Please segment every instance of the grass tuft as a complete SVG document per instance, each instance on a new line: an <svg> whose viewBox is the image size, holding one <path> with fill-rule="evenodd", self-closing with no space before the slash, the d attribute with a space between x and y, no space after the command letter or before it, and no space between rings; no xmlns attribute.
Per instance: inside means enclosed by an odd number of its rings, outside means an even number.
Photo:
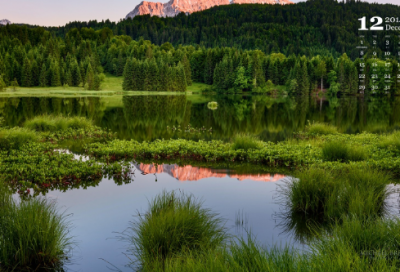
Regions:
<svg viewBox="0 0 400 272"><path fill-rule="evenodd" d="M24 127L35 131L42 132L49 132L64 131L68 129L85 129L93 127L93 124L91 120L81 117L65 117L61 116L41 115L43 116L38 116L32 119L25 122Z"/></svg>
<svg viewBox="0 0 400 272"><path fill-rule="evenodd" d="M0 193L1 197L0 216L0 265L1 271L28 271L42 269L59 268L67 258L69 250L71 246L71 239L68 235L69 229L69 225L65 220L65 215L58 213L55 204L43 198L35 198L27 200L23 200L19 203L14 202L2 183Z"/></svg>
<svg viewBox="0 0 400 272"><path fill-rule="evenodd" d="M312 168L301 171L296 174L296 178L292 178L280 187L285 203L291 214L292 213L306 214L318 222L321 217L326 222L332 222L341 218L342 216L350 214L364 218L369 217L375 217L383 215L386 210L386 201L391 192L387 186L393 182L390 175L381 171L370 169L362 169L350 167L334 175L326 170Z"/></svg>
<svg viewBox="0 0 400 272"><path fill-rule="evenodd" d="M330 141L325 143L322 148L322 156L325 161L338 161L342 162L357 161L362 161L366 159L367 155L365 149L359 146L350 146L345 143L341 141L333 140L335 141Z"/></svg>
<svg viewBox="0 0 400 272"><path fill-rule="evenodd" d="M247 151L250 150L255 150L260 148L263 146L263 142L259 140L255 137L250 135L243 134L240 134L236 135L233 141L232 149L235 150L243 150Z"/></svg>
<svg viewBox="0 0 400 272"><path fill-rule="evenodd" d="M400 132L395 132L382 138L379 144L379 147L388 149L392 149L398 152L400 151Z"/></svg>
<svg viewBox="0 0 400 272"><path fill-rule="evenodd" d="M308 134L315 135L324 135L337 134L338 132L336 127L331 125L319 122L313 122L315 123L311 123L306 127L306 131Z"/></svg>
<svg viewBox="0 0 400 272"><path fill-rule="evenodd" d="M185 195L184 193L168 192L164 192L149 202L149 209L148 213L139 216L138 222L133 223L123 238L127 240L133 247L131 249L134 254L142 265L163 262L167 259L184 253L188 251L193 252L208 251L221 246L228 236L223 225L223 220L213 213L208 209L202 208L202 203L197 200L191 195Z"/></svg>
<svg viewBox="0 0 400 272"><path fill-rule="evenodd" d="M22 145L23 145L30 142L37 142L39 139L38 135L34 132L28 129L24 128L14 127L16 128L8 129L4 129L0 130L0 149L8 150L13 149L20 149Z"/></svg>

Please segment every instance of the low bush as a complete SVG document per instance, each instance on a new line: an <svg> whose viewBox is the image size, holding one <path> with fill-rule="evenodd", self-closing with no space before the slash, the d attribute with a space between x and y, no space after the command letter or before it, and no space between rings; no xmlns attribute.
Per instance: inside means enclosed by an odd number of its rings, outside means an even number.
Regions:
<svg viewBox="0 0 400 272"><path fill-rule="evenodd" d="M0 271L37 271L41 269L52 269L62 266L64 261L68 260L69 251L71 247L71 239L69 236L69 225L66 219L66 215L58 212L54 203L42 198L35 198L27 200L23 200L18 204L1 192L3 199L9 199L0 206Z"/></svg>
<svg viewBox="0 0 400 272"><path fill-rule="evenodd" d="M196 252L212 250L222 245L227 236L222 220L209 210L202 207L202 203L197 200L191 195L179 194L173 191L169 193L165 191L150 202L149 207L149 211L145 214L139 216L139 221L132 224L123 237L132 245L131 251L135 254L142 265L147 264L151 264L164 261L168 258L188 252Z"/></svg>
<svg viewBox="0 0 400 272"><path fill-rule="evenodd" d="M24 128L14 127L16 128L8 129L1 129L0 132L0 149L6 150L15 149L19 149L25 144L31 142L36 142L40 139L38 135L34 132L28 129Z"/></svg>

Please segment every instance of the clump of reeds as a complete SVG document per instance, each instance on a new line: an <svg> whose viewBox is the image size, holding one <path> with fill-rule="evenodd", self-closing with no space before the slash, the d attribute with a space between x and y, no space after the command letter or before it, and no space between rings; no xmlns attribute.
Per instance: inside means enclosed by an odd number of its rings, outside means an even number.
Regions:
<svg viewBox="0 0 400 272"><path fill-rule="evenodd" d="M243 134L239 134L234 137L232 147L233 150L243 150L247 151L253 149L253 150L257 149L262 148L263 144L262 141L258 140L257 137L250 135Z"/></svg>
<svg viewBox="0 0 400 272"><path fill-rule="evenodd" d="M32 119L25 122L24 127L35 131L44 132L50 132L63 131L69 129L86 129L94 126L91 120L81 117L69 117L59 116L43 115L41 116L37 116Z"/></svg>
<svg viewBox="0 0 400 272"><path fill-rule="evenodd" d="M311 246L315 253L311 260L318 264L324 261L326 265L336 269L336 271L350 270L355 271L380 271L396 271L400 262L400 219L396 218L389 219L369 218L362 218L354 216L343 217L341 223L336 223L333 230L312 243ZM377 270L371 270L374 266Z"/></svg>
<svg viewBox="0 0 400 272"><path fill-rule="evenodd" d="M363 147L355 145L356 146L350 146L343 141L333 140L334 141L329 141L324 144L322 148L322 156L325 161L338 161L342 162L357 161L363 161L367 157L367 153Z"/></svg>
<svg viewBox="0 0 400 272"><path fill-rule="evenodd" d="M338 132L336 127L332 125L324 123L319 122L315 122L308 125L307 124L306 131L307 133L313 135L322 135L337 134Z"/></svg>
<svg viewBox="0 0 400 272"><path fill-rule="evenodd" d="M68 235L69 225L66 221L66 216L57 212L55 204L43 198L35 198L26 200L22 200L18 203L13 200L7 188L1 180L0 184L0 271L36 271L42 269L52 269L62 266L63 262L68 258L68 254L71 244L71 239Z"/></svg>
<svg viewBox="0 0 400 272"><path fill-rule="evenodd" d="M30 142L35 142L39 140L39 137L35 132L25 128L14 127L16 128L6 129L1 129L0 132L0 149L8 150L13 149L18 149L23 145Z"/></svg>
<svg viewBox="0 0 400 272"><path fill-rule="evenodd" d="M301 213L317 215L322 215L324 212L325 206L329 198L334 191L336 186L335 181L331 173L322 169L314 168L310 168L297 173L296 178L292 178L284 184L287 186L283 191L286 198L286 204L290 207L292 211Z"/></svg>
<svg viewBox="0 0 400 272"><path fill-rule="evenodd" d="M342 216L347 214L351 214L362 217L371 216L378 216L384 214L386 206L385 201L388 197L390 193L387 185L393 182L390 175L381 171L370 169L361 169L350 167L338 173L334 174L328 171L316 168L312 168L301 171L296 174L296 178L292 178L280 187L285 202L290 212L306 214L310 216L317 216L325 219L328 223L337 220Z"/></svg>
<svg viewBox="0 0 400 272"><path fill-rule="evenodd" d="M221 246L228 236L223 225L223 220L209 210L202 207L202 203L195 199L193 195L186 195L182 193L164 191L164 192L153 199L149 204L149 211L145 214L139 215L138 221L133 223L123 237L132 245L132 251L142 265L150 264L154 265L167 259L188 252L198 252L211 250Z"/></svg>

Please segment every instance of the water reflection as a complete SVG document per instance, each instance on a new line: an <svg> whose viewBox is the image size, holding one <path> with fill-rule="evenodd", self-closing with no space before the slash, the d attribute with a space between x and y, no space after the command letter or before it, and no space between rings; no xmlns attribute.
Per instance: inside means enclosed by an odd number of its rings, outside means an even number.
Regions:
<svg viewBox="0 0 400 272"><path fill-rule="evenodd" d="M135 164L135 167L143 173L141 174L151 174L166 173L180 181L197 181L202 179L214 177L215 178L223 178L228 177L236 179L241 181L246 180L258 181L265 182L276 182L286 177L280 174L237 174L234 170L222 169L216 169L208 168L196 167L189 165L184 166L180 166L176 164L164 164L160 165L152 164L142 164Z"/></svg>
<svg viewBox="0 0 400 272"><path fill-rule="evenodd" d="M245 133L257 135L263 140L274 141L279 141L291 136L295 132L302 129L311 121L318 121L330 123L338 127L340 131L348 133L356 133L364 131L377 132L389 131L400 128L400 98L381 98L371 97L367 98L347 97L338 98L292 97L247 96L239 95L215 96L176 95L166 96L151 95L153 96L125 96L69 98L33 97L11 98L0 98L0 116L4 118L6 126L22 125L24 121L37 115L48 114L60 114L72 116L76 115L91 118L98 125L118 133L120 138L142 140L148 141L162 138L217 139L228 140L238 133ZM212 133L188 133L183 130L169 131L167 127L186 127L190 125L194 128L212 128ZM218 105L217 109L209 110L208 101L215 101Z"/></svg>

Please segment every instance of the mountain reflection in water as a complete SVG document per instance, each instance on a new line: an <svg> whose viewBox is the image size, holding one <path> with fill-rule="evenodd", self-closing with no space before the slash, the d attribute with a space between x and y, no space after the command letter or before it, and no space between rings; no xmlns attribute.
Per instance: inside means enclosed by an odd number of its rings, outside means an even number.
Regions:
<svg viewBox="0 0 400 272"><path fill-rule="evenodd" d="M222 178L226 177L235 178L241 181L244 180L250 180L264 182L275 182L286 177L280 174L238 174L226 169L215 169L209 168L195 167L190 165L182 166L175 164L170 165L168 164L157 165L153 164L142 164L135 164L136 168L142 172L142 174L151 174L166 173L180 181L196 181L201 179L214 177L217 178Z"/></svg>

